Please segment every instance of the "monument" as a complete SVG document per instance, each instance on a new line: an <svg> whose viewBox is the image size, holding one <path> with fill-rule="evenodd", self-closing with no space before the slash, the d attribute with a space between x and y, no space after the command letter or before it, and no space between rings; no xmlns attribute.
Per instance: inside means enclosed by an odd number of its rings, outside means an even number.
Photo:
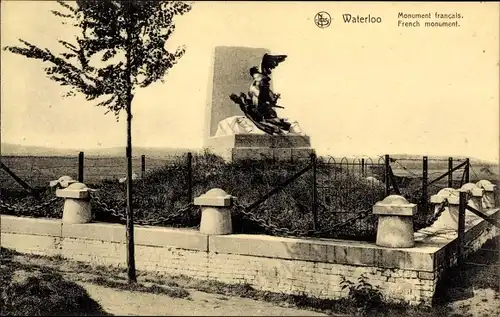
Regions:
<svg viewBox="0 0 500 317"><path fill-rule="evenodd" d="M298 122L279 117L275 109L285 108L279 104L280 94L273 92L271 76L273 70L280 64L286 60L287 55L271 55L269 50L259 48L237 47L215 47L211 86L209 90L211 95L206 116L207 122L205 145L210 151L222 157L227 161L231 161L243 159L266 159L291 160L308 158L312 151L309 136L302 132Z"/></svg>

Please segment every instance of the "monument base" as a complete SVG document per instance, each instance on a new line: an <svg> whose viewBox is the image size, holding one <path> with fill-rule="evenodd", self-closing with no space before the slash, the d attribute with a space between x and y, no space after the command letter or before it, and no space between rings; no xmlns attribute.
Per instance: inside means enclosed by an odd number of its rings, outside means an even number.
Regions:
<svg viewBox="0 0 500 317"><path fill-rule="evenodd" d="M226 161L230 162L235 161L249 159L259 160L263 159L280 160L295 161L309 159L313 150L310 145L310 137L302 135L283 135L251 134L233 134L235 135L217 136L208 138L205 147L215 154L222 157Z"/></svg>

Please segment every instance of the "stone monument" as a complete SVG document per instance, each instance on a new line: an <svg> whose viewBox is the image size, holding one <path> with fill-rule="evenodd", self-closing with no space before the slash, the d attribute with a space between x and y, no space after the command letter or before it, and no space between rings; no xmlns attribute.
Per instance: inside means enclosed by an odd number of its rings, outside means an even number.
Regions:
<svg viewBox="0 0 500 317"><path fill-rule="evenodd" d="M208 90L210 94L206 117L205 148L229 161L244 159L269 159L288 160L308 158L312 150L309 136L305 135L296 121L279 118L274 108L284 108L278 102L280 95L272 91L271 71L286 59L287 55L270 55L269 50L259 48L237 47L221 47L215 47L211 85Z"/></svg>

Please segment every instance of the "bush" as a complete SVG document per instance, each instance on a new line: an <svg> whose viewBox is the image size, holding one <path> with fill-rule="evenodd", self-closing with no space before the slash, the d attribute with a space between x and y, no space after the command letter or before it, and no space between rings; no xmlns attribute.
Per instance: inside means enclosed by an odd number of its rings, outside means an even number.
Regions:
<svg viewBox="0 0 500 317"><path fill-rule="evenodd" d="M230 163L226 163L218 157L210 154L193 157L192 187L194 198L212 188L221 188L237 198L237 203L246 206L256 201L271 190L288 179L307 166L308 162L280 162L269 160L244 160ZM318 222L321 229L328 229L352 217L357 212L371 208L374 203L383 197L383 186L371 184L359 175L340 170L332 164L318 164L317 173L317 183L321 187L318 191ZM187 195L187 166L183 164L171 164L147 173L144 179L137 180L133 188L133 199L134 219L153 221L169 215L189 203ZM281 228L311 230L313 221L311 210L312 202L312 172L308 171L282 190L268 199L253 211L260 218ZM124 211L126 207L125 194L127 185L116 182L104 182L97 186L101 200L111 207ZM321 235L325 237L360 236L374 238L376 227L376 217L368 217L352 226ZM274 234L269 230L261 227L238 214L233 213L233 230L238 233L259 233ZM183 227L195 227L199 225L200 215L194 209L171 221L167 221L161 225ZM118 217L114 216L107 210L94 206L94 210L98 211L96 221L121 221Z"/></svg>
<svg viewBox="0 0 500 317"><path fill-rule="evenodd" d="M348 290L348 297L349 299L362 315L367 315L373 310L377 309L385 304L383 296L381 292L378 288L373 286L366 281L366 277L362 274L358 279L358 283L356 284L342 277L341 286L343 290Z"/></svg>

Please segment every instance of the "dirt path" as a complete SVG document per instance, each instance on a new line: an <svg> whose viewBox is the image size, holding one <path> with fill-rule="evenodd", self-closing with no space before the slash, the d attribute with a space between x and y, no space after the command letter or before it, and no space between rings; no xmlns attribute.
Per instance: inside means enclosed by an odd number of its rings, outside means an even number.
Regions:
<svg viewBox="0 0 500 317"><path fill-rule="evenodd" d="M461 315L468 315L471 317L495 317L500 316L500 300L493 289L474 289L471 297L463 300L458 300L451 303L449 305L453 310L454 313Z"/></svg>
<svg viewBox="0 0 500 317"><path fill-rule="evenodd" d="M291 308L280 307L269 303L236 297L229 297L190 290L191 295L191 299L177 299L164 295L117 290L84 282L76 282L86 289L90 296L99 303L106 312L115 315L131 315L184 316L256 316L328 316L328 315L306 310L302 310Z"/></svg>
<svg viewBox="0 0 500 317"><path fill-rule="evenodd" d="M141 315L158 316L292 316L328 316L328 315L309 310L300 309L292 307L286 307L284 303L280 305L246 298L202 292L188 287L184 288L189 292L189 296L184 298L174 298L166 294L125 290L97 284L90 281L96 277L103 276L111 280L121 280L123 273L114 275L110 272L101 272L97 274L96 269L82 269L78 263L70 261L51 260L44 258L19 255L13 257L13 262L20 266L15 272L18 277L22 276L27 267L31 274L41 268L47 268L55 270L60 273L67 279L76 283L85 288L91 298L100 304L103 310L109 314L133 316ZM150 285L153 283L142 281L142 285ZM144 275L138 278L144 281Z"/></svg>

